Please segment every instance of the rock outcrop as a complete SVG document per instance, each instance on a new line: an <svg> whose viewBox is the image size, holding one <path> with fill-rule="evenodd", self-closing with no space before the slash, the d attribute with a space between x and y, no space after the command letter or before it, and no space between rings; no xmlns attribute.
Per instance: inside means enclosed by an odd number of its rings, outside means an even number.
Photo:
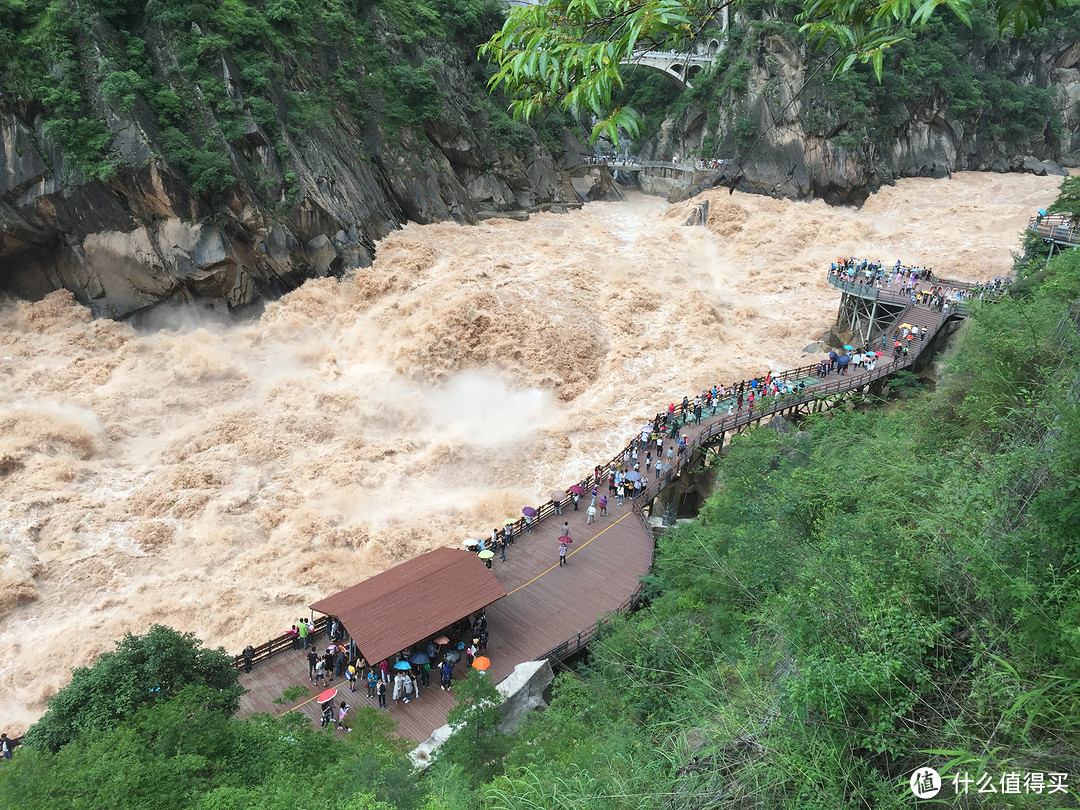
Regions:
<svg viewBox="0 0 1080 810"><path fill-rule="evenodd" d="M498 216L527 217L531 211L561 211L587 200L621 195L599 171L575 184L527 126L499 138L489 118L496 106L477 107L477 94L485 92L460 53L433 40L423 46L432 57L412 72L438 84L424 91L439 112L419 126L390 125L377 114L379 99L361 101L377 111L355 114L340 99L327 102L334 120L300 129L290 119L299 77L285 77L251 95L229 52L221 51L215 82L229 98L211 103L198 93L188 98L197 147L212 158L228 157L226 170L237 180L218 194L196 193L191 172L171 161L163 119L140 97L130 103L106 97L92 81L85 88L84 109L106 126L114 171L101 180L84 178L49 135L47 108L13 101L0 91L0 291L35 300L57 289L68 289L99 317L130 317L160 303L197 303L225 311L241 311L295 287L304 280L372 264L375 242L404 223L452 220L467 223ZM155 79L181 96L187 80L176 67L180 45L151 27L141 33ZM85 75L103 76L117 65L97 53L107 51L116 32L100 24L81 35ZM380 47L407 66L392 32L383 33ZM312 60L331 71L336 56L329 49ZM232 118L226 125L217 113L227 107ZM256 120L254 103L269 111Z"/></svg>
<svg viewBox="0 0 1080 810"><path fill-rule="evenodd" d="M716 109L693 103L676 118L668 119L639 151L647 159L663 159L675 154L700 154L705 143L719 144L717 154L730 158L722 169L698 174L688 183L641 176L641 190L683 200L706 188L724 184L741 190L799 199L821 198L836 204L860 204L876 189L901 177L945 177L958 170L1024 171L1042 175L1068 173L1058 165L1080 166L1080 45L1069 41L1053 43L1036 53L1023 50L1023 43L1007 56L1011 81L1022 87L1053 88L1054 113L1061 124L1060 131L1048 122L1044 132L1028 140L1008 143L969 126L950 113L945 91L938 89L920 102L890 113L888 134L842 138L834 137L845 130L845 112L822 88L830 69L818 70L820 54L788 35L763 34L759 46L746 53L746 89L735 104L723 94ZM739 145L736 131L739 123L756 134ZM822 119L840 122L822 129Z"/></svg>

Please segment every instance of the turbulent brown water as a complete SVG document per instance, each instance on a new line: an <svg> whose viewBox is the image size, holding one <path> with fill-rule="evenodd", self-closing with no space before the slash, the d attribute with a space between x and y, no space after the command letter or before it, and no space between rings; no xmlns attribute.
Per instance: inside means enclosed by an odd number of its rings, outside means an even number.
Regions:
<svg viewBox="0 0 1080 810"><path fill-rule="evenodd" d="M46 698L122 634L165 622L232 651L283 632L311 601L423 551L485 531L610 457L641 422L674 398L758 371L804 364L801 347L818 338L835 316L837 294L825 284L823 266L841 254L923 264L943 275L976 280L1006 273L1028 213L1054 199L1057 179L1020 175L959 174L949 181L905 180L853 210L714 191L707 229L683 227L693 202L673 206L651 199L588 206L579 212L463 227L452 224L406 227L381 243L376 265L345 280L314 280L275 304L255 323L230 327L184 323L146 335L118 322L95 321L65 293L0 308L0 724L9 732L22 730L44 711Z"/></svg>

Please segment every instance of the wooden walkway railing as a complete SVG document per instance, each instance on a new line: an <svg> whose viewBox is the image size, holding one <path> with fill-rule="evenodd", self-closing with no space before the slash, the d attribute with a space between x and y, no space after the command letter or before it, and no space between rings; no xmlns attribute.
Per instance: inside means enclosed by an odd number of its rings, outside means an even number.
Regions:
<svg viewBox="0 0 1080 810"><path fill-rule="evenodd" d="M1053 214L1042 217L1034 217L1029 221L1028 229L1044 239L1072 245L1080 245L1080 225L1074 223L1070 217L1059 214Z"/></svg>

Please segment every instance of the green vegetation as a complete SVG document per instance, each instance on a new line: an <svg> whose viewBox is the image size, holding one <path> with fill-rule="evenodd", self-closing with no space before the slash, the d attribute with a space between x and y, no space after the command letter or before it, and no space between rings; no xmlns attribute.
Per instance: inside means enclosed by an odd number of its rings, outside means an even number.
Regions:
<svg viewBox="0 0 1080 810"><path fill-rule="evenodd" d="M455 95L485 112L464 126L475 125L477 139L486 140L487 117L507 117L485 91L483 71L475 63L475 48L503 23L499 0L382 0L373 4L336 0L305 6L293 0L152 0L148 3L105 0L75 4L56 0L0 0L0 42L6 54L0 77L10 103L44 112L44 133L60 146L66 175L109 181L125 159L113 147L114 117L136 120L149 134L157 151L187 176L196 195L216 200L249 171L272 200L288 193L281 172L264 165L251 148L269 142L282 160L291 154L290 144L308 139L314 129L341 128L352 134L378 124L392 141L406 128L421 133L425 124L444 113L443 89L452 82ZM532 141L528 130L517 123L510 129L496 120L494 147L510 149ZM446 55L465 81L447 79Z"/></svg>
<svg viewBox="0 0 1080 810"><path fill-rule="evenodd" d="M1015 49L1032 52L1051 41L1073 41L1080 35L1080 3L1071 2L1046 22L1045 29L1019 43L998 32L988 0L976 0L970 12L970 27L949 16L932 19L926 26L908 35L888 49L880 79L869 66L854 65L836 74L837 55L812 49L796 19L802 7L790 1L747 0L741 7L749 22L730 28L726 47L711 71L698 76L693 89L680 92L660 74L636 68L615 101L639 110L644 120L637 139L653 137L666 117L682 122L687 109L705 111L708 135L699 152L705 159L743 154L756 137L748 138L747 81L755 63L769 76L761 93L769 105L765 114L779 116L785 103L776 85L782 72L766 38L779 36L807 55L806 84L793 108L809 133L829 139L834 146L870 158L887 150L914 114L927 119L943 115L967 137L977 136L1013 155L1030 143L1059 138L1062 123L1055 114L1054 89L1035 86L1015 65L1029 58L1017 59ZM727 125L721 126L720 111L727 111Z"/></svg>
<svg viewBox="0 0 1080 810"><path fill-rule="evenodd" d="M638 50L683 48L715 27L722 4L697 0L658 0L654 2L551 0L543 3L512 8L502 28L480 50L499 66L490 83L511 95L514 113L528 118L552 105L591 113L597 119L591 137L604 134L617 144L621 130L635 136L643 123L638 111L618 100L626 84L620 62ZM886 59L930 22L943 19L934 12L943 3L954 13L944 17L977 27L989 20L995 32L1011 29L1017 37L1043 25L1049 14L1065 5L1061 0L931 0L922 4L904 0L873 2L869 0L779 0L774 7L780 20L795 17L801 26L795 28L821 47L829 47L837 58L833 68L838 74L860 65L881 79ZM734 6L755 19L765 0L744 0Z"/></svg>
<svg viewBox="0 0 1080 810"><path fill-rule="evenodd" d="M92 736L112 729L144 706L175 695L187 687L207 687L217 694L216 700L224 710L235 711L241 693L232 660L221 650L204 650L193 634L180 634L170 628L156 625L146 635L138 637L129 634L117 643L116 651L102 655L92 668L80 668L73 671L71 682L50 699L48 713L25 735L24 744L28 747L56 752L81 735Z"/></svg>

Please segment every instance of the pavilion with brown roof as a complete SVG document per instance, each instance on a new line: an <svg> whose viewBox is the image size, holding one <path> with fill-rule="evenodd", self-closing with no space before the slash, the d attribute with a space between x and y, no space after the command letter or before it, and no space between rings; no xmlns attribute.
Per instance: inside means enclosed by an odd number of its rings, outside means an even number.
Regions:
<svg viewBox="0 0 1080 810"><path fill-rule="evenodd" d="M403 649L417 643L507 595L505 589L475 553L459 549L441 548L424 554L310 605L311 610L338 618L364 658L373 663L386 659Z"/></svg>

